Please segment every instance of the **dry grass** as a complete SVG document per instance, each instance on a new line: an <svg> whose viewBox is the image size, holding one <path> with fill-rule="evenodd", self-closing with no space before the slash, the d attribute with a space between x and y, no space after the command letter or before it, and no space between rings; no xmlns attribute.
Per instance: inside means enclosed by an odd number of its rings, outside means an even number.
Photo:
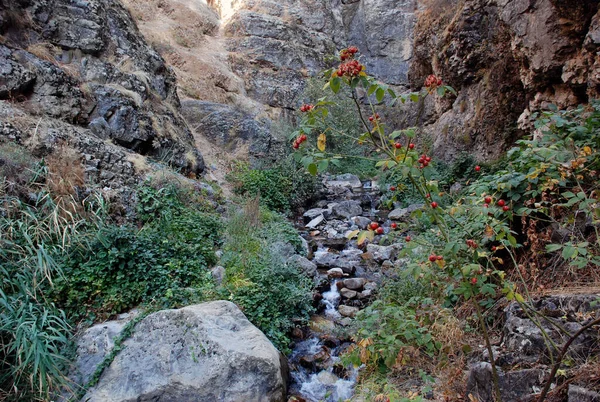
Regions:
<svg viewBox="0 0 600 402"><path fill-rule="evenodd" d="M133 101L138 108L142 106L143 102L141 95L136 92L127 89L120 85L116 84L106 84L105 86L115 90Z"/></svg>
<svg viewBox="0 0 600 402"><path fill-rule="evenodd" d="M258 195L249 199L244 206L244 215L247 223L249 227L253 228L257 228L261 225L260 218L260 196Z"/></svg>
<svg viewBox="0 0 600 402"><path fill-rule="evenodd" d="M48 175L47 184L51 195L59 207L67 213L79 213L83 211L83 206L77 202L78 199L77 190L84 187L85 181L85 170L81 158L81 154L76 150L66 144L62 144L46 159L46 163L48 170Z"/></svg>

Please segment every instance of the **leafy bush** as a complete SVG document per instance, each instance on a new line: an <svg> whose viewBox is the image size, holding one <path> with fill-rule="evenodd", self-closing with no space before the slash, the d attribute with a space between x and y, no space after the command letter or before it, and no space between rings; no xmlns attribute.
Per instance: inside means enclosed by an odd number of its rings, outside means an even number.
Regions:
<svg viewBox="0 0 600 402"><path fill-rule="evenodd" d="M64 262L64 277L57 280L55 294L56 301L77 318L87 317L93 319L96 315L109 316L126 310L144 302L151 302L163 307L174 307L186 302L195 294L194 301L202 300L202 289L209 290L212 286L212 279L208 267L216 262L214 248L220 237L220 220L216 216L197 211L183 205L177 197L175 190L162 191L143 186L140 192L142 197L138 207L142 218L159 217L150 221L140 230L132 226L117 226L109 225L100 229L87 248L74 250ZM189 292L186 288L197 288L196 292ZM163 195L159 199L155 194Z"/></svg>
<svg viewBox="0 0 600 402"><path fill-rule="evenodd" d="M309 174L291 157L286 157L276 163L274 167L251 169L247 164L239 164L229 176L229 180L233 182L235 186L234 190L237 194L249 197L260 195L261 202L268 208L275 211L284 212L304 205L315 196L318 190L319 183L317 179Z"/></svg>
<svg viewBox="0 0 600 402"><path fill-rule="evenodd" d="M226 269L226 287L230 299L240 306L250 321L262 330L281 352L289 352L289 333L295 325L306 321L312 312L312 281L299 272L296 268L287 265L281 256L277 255L271 248L273 240L283 241L299 239L292 226L281 217L275 218L273 213L263 211L260 215L261 220L252 226L252 220L248 215L258 215L258 211L242 213L235 213L228 222L227 235L222 262ZM299 243L294 246L299 250Z"/></svg>

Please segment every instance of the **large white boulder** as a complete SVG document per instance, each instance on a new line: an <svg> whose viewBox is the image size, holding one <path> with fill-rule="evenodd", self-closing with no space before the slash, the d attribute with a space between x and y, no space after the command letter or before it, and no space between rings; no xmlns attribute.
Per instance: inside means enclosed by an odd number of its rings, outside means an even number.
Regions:
<svg viewBox="0 0 600 402"><path fill-rule="evenodd" d="M226 301L216 301L173 310L163 310L150 315L137 324L132 336L123 343L123 348L102 375L97 386L89 390L81 401L96 402L168 401L173 402L212 402L217 401L240 402L244 401L271 402L285 401L286 391L285 367L280 358L280 354L263 333L249 322L244 315L233 303Z"/></svg>

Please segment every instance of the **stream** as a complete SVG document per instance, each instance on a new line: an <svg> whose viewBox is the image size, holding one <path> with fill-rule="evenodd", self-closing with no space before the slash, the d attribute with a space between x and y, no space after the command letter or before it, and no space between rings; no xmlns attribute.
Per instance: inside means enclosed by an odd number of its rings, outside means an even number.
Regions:
<svg viewBox="0 0 600 402"><path fill-rule="evenodd" d="M356 240L347 240L346 235L352 231L365 228L372 222L384 222L386 234L389 230L389 223L386 218L379 217L375 208L379 193L377 188L371 189L371 182L361 183L357 178L345 175L324 182L328 192L327 199L319 202L304 214L297 227L310 245L309 259L318 266L317 291L314 301L317 312L312 318L309 326L302 330L301 336L297 336L293 352L288 356L291 380L289 388L289 401L302 402L334 402L350 399L353 395L360 368L344 367L340 357L352 344L347 330L357 312L368 305L377 287L380 261L364 261L373 257L356 246Z"/></svg>

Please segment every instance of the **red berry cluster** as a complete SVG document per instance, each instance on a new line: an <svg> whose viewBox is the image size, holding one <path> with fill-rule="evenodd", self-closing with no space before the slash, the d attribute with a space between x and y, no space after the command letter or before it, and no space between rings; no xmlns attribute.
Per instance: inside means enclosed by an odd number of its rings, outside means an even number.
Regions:
<svg viewBox="0 0 600 402"><path fill-rule="evenodd" d="M474 240L470 239L466 241L467 246L471 248L476 249L478 247L477 244Z"/></svg>
<svg viewBox="0 0 600 402"><path fill-rule="evenodd" d="M432 253L429 257L429 261L432 262L439 261L443 260L443 256L434 254Z"/></svg>
<svg viewBox="0 0 600 402"><path fill-rule="evenodd" d="M419 157L418 162L420 164L420 168L422 168L427 167L430 162L431 162L432 158L424 154Z"/></svg>
<svg viewBox="0 0 600 402"><path fill-rule="evenodd" d="M369 121L372 122L378 121L380 119L380 115L376 113L376 114L373 115L369 117Z"/></svg>
<svg viewBox="0 0 600 402"><path fill-rule="evenodd" d="M381 228L377 222L371 222L369 225L369 229L374 231L378 234L384 234L384 230L382 227Z"/></svg>
<svg viewBox="0 0 600 402"><path fill-rule="evenodd" d="M499 199L496 203L497 206L502 208L503 212L507 212L511 209L510 208L506 203L506 201L502 199ZM491 204L493 200L491 196L487 196L484 198L484 202L483 207L488 208L490 204Z"/></svg>
<svg viewBox="0 0 600 402"><path fill-rule="evenodd" d="M351 46L346 49L343 49L340 53L340 60L345 61L353 58L356 53L358 52L358 48L355 46Z"/></svg>
<svg viewBox="0 0 600 402"><path fill-rule="evenodd" d="M298 149L301 144L308 139L307 138L307 137L304 133L296 138L293 144L293 148L296 149Z"/></svg>
<svg viewBox="0 0 600 402"><path fill-rule="evenodd" d="M301 106L300 109L301 112L307 112L313 109L314 107L314 105L310 104L305 104Z"/></svg>
<svg viewBox="0 0 600 402"><path fill-rule="evenodd" d="M426 88L434 88L442 85L443 84L442 79L432 74L427 77L424 84Z"/></svg>
<svg viewBox="0 0 600 402"><path fill-rule="evenodd" d="M338 69L336 73L338 77L348 76L349 77L356 77L366 68L356 60L351 60L341 64Z"/></svg>

